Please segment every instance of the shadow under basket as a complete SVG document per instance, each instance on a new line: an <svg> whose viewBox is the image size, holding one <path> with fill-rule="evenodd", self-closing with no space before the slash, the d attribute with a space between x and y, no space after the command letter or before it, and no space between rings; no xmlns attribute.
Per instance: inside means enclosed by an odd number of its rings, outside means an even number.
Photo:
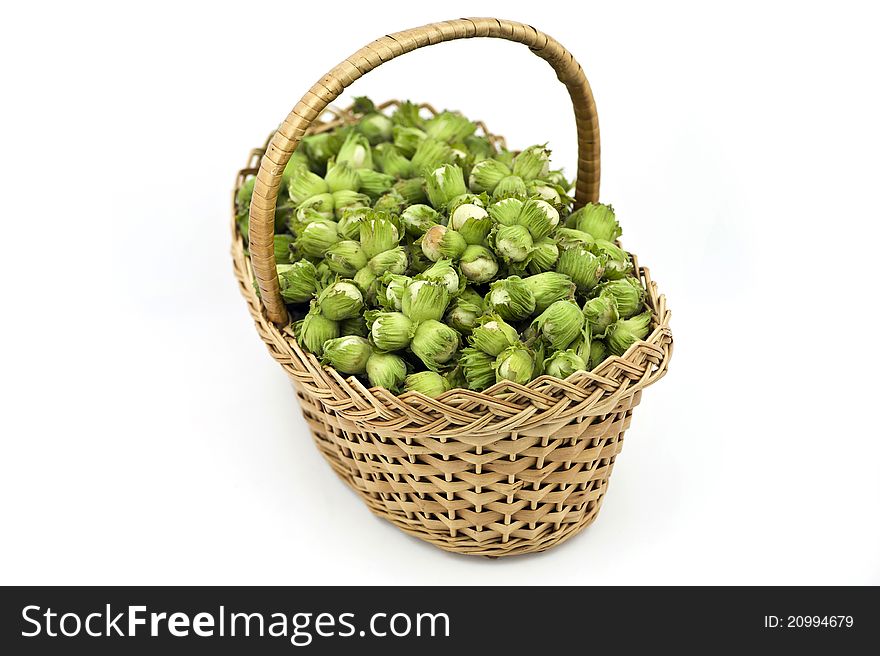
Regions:
<svg viewBox="0 0 880 656"><path fill-rule="evenodd" d="M633 257L652 315L652 333L621 356L611 356L591 372L578 372L563 380L543 375L523 386L506 380L480 392L455 388L434 399L413 391L397 396L382 388L366 388L356 377L344 377L298 347L278 292L272 238L278 179L302 135L328 130L353 119L351 111L327 108L347 85L379 64L412 49L458 38L488 36L522 42L550 63L571 94L578 128L579 158L576 204L598 200L598 125L588 84L574 58L556 41L527 25L496 19L458 19L385 36L343 61L308 92L263 148L252 150L247 166L239 172L235 192L248 177L257 175L250 217L250 251L237 228L233 203L233 256L235 275L261 338L290 378L317 446L337 474L363 499L371 511L408 533L450 552L494 557L543 551L581 531L597 517L616 458L643 389L665 375L672 350L669 310L646 269Z"/></svg>

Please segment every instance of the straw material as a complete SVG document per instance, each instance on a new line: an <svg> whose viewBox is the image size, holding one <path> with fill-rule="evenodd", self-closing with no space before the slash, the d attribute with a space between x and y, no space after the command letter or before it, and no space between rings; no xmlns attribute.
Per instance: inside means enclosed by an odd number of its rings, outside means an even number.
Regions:
<svg viewBox="0 0 880 656"><path fill-rule="evenodd" d="M233 260L236 277L260 336L290 378L317 446L339 476L366 502L370 510L408 533L448 551L494 557L542 551L579 532L595 519L634 407L640 402L642 390L665 375L672 350L670 314L647 269L634 264L647 293L646 303L652 312L652 331L648 338L633 345L622 357L611 356L592 372L577 372L564 381L544 375L523 386L506 380L482 392L454 388L433 400L415 391L396 396L382 388L366 388L356 377L344 377L299 348L289 327L278 327L254 290L259 258L246 250L235 220L233 192ZM326 131L354 118L348 110L322 108L302 134ZM252 174L259 180L276 139L277 131L264 148L251 151L247 167L239 172L234 191ZM577 184L582 199L592 200L598 192L598 158L590 185ZM486 134L499 144L504 139Z"/></svg>

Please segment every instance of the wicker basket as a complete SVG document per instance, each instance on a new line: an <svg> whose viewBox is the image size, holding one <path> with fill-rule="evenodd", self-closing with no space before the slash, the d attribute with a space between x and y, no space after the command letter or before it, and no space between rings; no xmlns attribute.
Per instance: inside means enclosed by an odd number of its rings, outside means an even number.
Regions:
<svg viewBox="0 0 880 656"><path fill-rule="evenodd" d="M672 350L668 311L647 270L636 263L653 317L653 330L647 339L634 344L622 357L610 357L592 372L577 372L564 381L543 375L524 386L504 381L482 392L454 388L434 400L414 391L397 396L381 388L367 389L356 377L345 378L300 349L288 327L288 314L279 293L273 250L274 211L282 172L302 135L332 128L353 118L348 110L327 109L345 87L383 62L420 47L460 38L493 37L519 42L550 63L568 89L574 106L580 150L575 204L598 200L599 174L598 124L590 88L578 63L557 41L527 25L497 19L459 19L404 31L376 40L335 67L308 91L263 148L252 151L247 167L238 174L236 190L249 175L257 175L249 219L249 254L233 223L233 256L235 272L260 336L291 380L318 447L339 476L361 496L371 510L408 533L452 552L500 557L544 550L579 532L596 518L634 407L639 403L642 389L664 376Z"/></svg>

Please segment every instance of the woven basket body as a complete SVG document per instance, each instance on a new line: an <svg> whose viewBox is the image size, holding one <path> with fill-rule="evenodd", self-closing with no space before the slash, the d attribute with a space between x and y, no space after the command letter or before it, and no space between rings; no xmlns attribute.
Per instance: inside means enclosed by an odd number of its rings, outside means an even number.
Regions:
<svg viewBox="0 0 880 656"><path fill-rule="evenodd" d="M233 258L235 272L260 336L291 380L317 446L339 476L355 490L373 512L406 531L441 548L459 553L498 556L542 551L579 532L596 518L618 453L642 389L664 376L672 350L668 311L647 270L636 263L653 317L653 330L647 339L634 344L622 357L610 357L592 372L578 372L564 381L544 375L523 386L506 380L482 392L454 388L434 400L414 391L397 396L381 388L367 389L356 377L345 378L300 349L287 325L287 313L277 294L271 233L280 174L302 134L327 130L351 118L347 110L327 110L327 106L351 80L333 83L347 64L357 65L361 74L385 61L380 45L388 38L411 49L440 41L471 36L496 36L524 42L552 64L573 95L580 145L577 203L598 198L598 128L589 88L578 65L560 45L530 27L493 19L461 19L384 37L349 58L314 86L263 148L252 151L247 167L239 172L235 190L251 175L258 176L251 211L249 252L233 221ZM573 87L580 85L589 94L590 112L579 106ZM301 106L320 95L316 87L333 89L306 112ZM365 51L381 53L371 65L359 61ZM577 75L564 76L575 65ZM296 124L301 114L306 125Z"/></svg>

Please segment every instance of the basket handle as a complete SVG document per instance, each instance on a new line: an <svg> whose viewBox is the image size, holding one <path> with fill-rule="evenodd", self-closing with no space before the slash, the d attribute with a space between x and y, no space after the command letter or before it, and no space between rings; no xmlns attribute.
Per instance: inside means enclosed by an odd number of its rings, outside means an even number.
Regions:
<svg viewBox="0 0 880 656"><path fill-rule="evenodd" d="M288 313L281 297L276 273L273 241L274 233L274 217L282 172L307 129L346 88L363 75L395 57L419 48L457 39L476 37L500 38L525 44L538 56L547 61L567 88L574 108L578 139L578 162L575 198L576 205L598 200L600 172L600 153L598 119L590 86L580 66L571 54L557 41L532 27L518 22L491 18L472 18L445 21L411 29L385 36L362 48L335 67L306 92L274 134L261 160L255 183L250 209L249 230L249 247L252 264L268 319L277 325L287 324Z"/></svg>

